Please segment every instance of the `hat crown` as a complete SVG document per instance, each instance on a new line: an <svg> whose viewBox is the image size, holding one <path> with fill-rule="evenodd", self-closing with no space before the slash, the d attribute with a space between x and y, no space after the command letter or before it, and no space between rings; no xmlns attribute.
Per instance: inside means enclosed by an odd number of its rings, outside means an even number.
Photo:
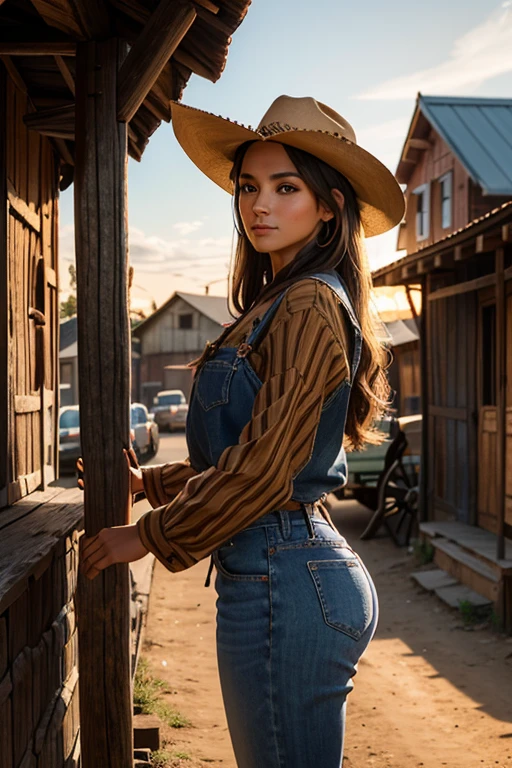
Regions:
<svg viewBox="0 0 512 768"><path fill-rule="evenodd" d="M257 131L264 133L264 129L276 123L286 127L311 131L326 131L332 134L336 134L347 139L353 143L357 143L355 133L351 125L340 115L328 106L310 97L291 97L284 95L277 98L271 105L258 125Z"/></svg>

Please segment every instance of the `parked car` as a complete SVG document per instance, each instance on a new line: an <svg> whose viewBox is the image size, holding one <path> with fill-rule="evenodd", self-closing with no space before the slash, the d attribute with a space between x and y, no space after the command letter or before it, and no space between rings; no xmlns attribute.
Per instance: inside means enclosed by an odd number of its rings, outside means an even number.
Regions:
<svg viewBox="0 0 512 768"><path fill-rule="evenodd" d="M138 459L146 461L152 458L156 455L159 445L159 427L151 417L143 403L131 403L131 434L132 444Z"/></svg>
<svg viewBox="0 0 512 768"><path fill-rule="evenodd" d="M165 390L157 393L157 395L154 399L154 405L153 409L155 421L161 431L165 429L171 432L175 429L185 429L188 411L188 405L184 393L180 390Z"/></svg>
<svg viewBox="0 0 512 768"><path fill-rule="evenodd" d="M80 437L80 430L79 405L72 405L60 408L59 415L59 463L61 471L69 472L74 471L76 461L81 454Z"/></svg>

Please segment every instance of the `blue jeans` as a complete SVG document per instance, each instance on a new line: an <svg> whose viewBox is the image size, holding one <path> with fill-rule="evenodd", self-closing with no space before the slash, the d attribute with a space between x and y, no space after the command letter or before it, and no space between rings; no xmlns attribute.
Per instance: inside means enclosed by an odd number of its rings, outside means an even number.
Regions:
<svg viewBox="0 0 512 768"><path fill-rule="evenodd" d="M259 519L215 552L217 604L217 654L224 704L238 768L340 768L343 758L346 698L352 687L358 661L374 634L378 616L378 605L375 587L363 563L341 535L320 517L307 517L301 512L272 512Z"/></svg>

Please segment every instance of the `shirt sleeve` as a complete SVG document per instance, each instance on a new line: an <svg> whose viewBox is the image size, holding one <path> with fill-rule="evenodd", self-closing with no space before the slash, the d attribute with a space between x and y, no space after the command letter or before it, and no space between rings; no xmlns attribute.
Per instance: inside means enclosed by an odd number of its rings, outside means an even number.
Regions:
<svg viewBox="0 0 512 768"><path fill-rule="evenodd" d="M256 519L286 503L292 496L294 478L307 463L311 455L324 399L349 376L345 342L338 300L332 292L326 298L324 285L320 290L316 281L306 280L289 289L258 352L259 363L265 370L264 382L255 399L251 419L242 432L238 444L225 449L217 465L189 478L173 500L145 514L137 523L143 544L171 571L179 571L194 565ZM152 497L157 500L163 497L158 490ZM161 469L162 484L165 472Z"/></svg>
<svg viewBox="0 0 512 768"><path fill-rule="evenodd" d="M185 461L141 467L144 489L147 498L153 508L159 507L170 503L183 488L188 480L197 474L191 466L188 457Z"/></svg>

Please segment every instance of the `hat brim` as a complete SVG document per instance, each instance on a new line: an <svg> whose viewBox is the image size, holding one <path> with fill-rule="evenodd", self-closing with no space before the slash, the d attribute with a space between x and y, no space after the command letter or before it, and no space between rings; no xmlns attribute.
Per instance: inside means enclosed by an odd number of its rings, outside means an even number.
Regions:
<svg viewBox="0 0 512 768"><path fill-rule="evenodd" d="M401 222L405 209L404 195L393 174L374 156L356 144L328 132L303 129L288 130L264 137L255 131L235 122L177 102L171 102L172 121L176 138L193 163L207 176L228 193L233 194L234 190L230 175L236 151L240 145L248 141L274 141L306 151L322 160L343 174L352 184L359 202L361 221L366 238L387 232Z"/></svg>

